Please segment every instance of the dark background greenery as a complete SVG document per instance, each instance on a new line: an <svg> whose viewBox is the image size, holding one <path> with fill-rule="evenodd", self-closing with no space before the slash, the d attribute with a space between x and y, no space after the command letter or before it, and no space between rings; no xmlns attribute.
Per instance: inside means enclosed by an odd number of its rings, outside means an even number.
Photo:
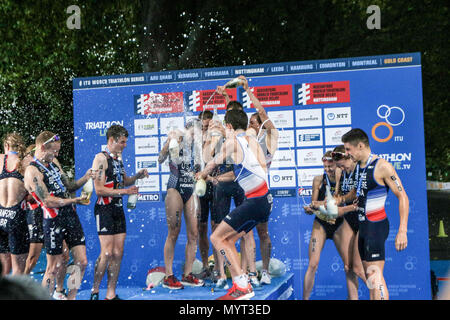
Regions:
<svg viewBox="0 0 450 320"><path fill-rule="evenodd" d="M51 130L61 134L64 144L60 160L69 168L73 165L73 124L72 79L76 77L147 72L164 70L197 68L374 55L421 51L422 65L427 173L430 180L450 181L448 174L450 161L448 124L449 118L449 46L448 41L449 17L449 2L444 0L424 1L352 1L348 0L284 1L183 1L54 1L50 0L34 1L0 0L0 135L15 130L23 134L29 144L41 130ZM381 10L381 30L369 30L366 25L368 5L377 4ZM74 3L81 8L81 30L71 30L66 27L66 20L70 15L65 10Z"/></svg>

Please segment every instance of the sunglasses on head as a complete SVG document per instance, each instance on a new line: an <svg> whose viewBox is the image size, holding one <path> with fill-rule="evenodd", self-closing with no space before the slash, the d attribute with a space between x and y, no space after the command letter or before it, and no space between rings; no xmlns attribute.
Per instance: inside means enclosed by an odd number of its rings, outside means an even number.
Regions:
<svg viewBox="0 0 450 320"><path fill-rule="evenodd" d="M347 158L347 155L345 153L339 152L333 152L331 153L333 160L338 161L342 159Z"/></svg>
<svg viewBox="0 0 450 320"><path fill-rule="evenodd" d="M59 135L56 134L49 139L42 144L45 145L48 143L59 141L60 139Z"/></svg>
<svg viewBox="0 0 450 320"><path fill-rule="evenodd" d="M334 158L330 157L325 156L327 157L322 157L322 161L333 161L333 159Z"/></svg>

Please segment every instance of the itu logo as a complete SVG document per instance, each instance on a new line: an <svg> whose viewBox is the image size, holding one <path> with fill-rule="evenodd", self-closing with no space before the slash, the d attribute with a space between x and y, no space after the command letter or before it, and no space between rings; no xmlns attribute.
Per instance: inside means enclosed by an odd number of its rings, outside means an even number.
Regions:
<svg viewBox="0 0 450 320"><path fill-rule="evenodd" d="M394 131L393 127L399 126L404 122L405 118L405 113L402 108L396 106L380 105L377 109L377 116L381 119L386 121L381 121L375 124L372 128L371 132L372 136L377 142L384 143L390 140L394 136ZM377 130L379 127L383 127L387 128L388 132L387 136L383 137L379 137L377 134ZM397 136L393 139L396 141L403 141L403 136Z"/></svg>

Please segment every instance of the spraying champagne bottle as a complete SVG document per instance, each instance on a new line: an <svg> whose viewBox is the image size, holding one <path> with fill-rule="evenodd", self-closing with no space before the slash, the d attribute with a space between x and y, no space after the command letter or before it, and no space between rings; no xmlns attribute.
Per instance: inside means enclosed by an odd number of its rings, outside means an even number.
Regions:
<svg viewBox="0 0 450 320"><path fill-rule="evenodd" d="M194 191L197 196L201 197L205 195L206 191L206 183L204 179L199 179L195 184Z"/></svg>
<svg viewBox="0 0 450 320"><path fill-rule="evenodd" d="M85 198L82 202L84 204L88 205L90 202L90 198L92 194L93 190L93 179L91 178L89 178L87 182L85 184L82 189L81 196Z"/></svg>
<svg viewBox="0 0 450 320"><path fill-rule="evenodd" d="M225 84L225 88L235 88L241 86L243 83L242 79L238 78L235 78L229 81Z"/></svg>
<svg viewBox="0 0 450 320"><path fill-rule="evenodd" d="M138 198L138 194L137 193L135 194L131 194L128 196L127 207L129 209L135 209Z"/></svg>

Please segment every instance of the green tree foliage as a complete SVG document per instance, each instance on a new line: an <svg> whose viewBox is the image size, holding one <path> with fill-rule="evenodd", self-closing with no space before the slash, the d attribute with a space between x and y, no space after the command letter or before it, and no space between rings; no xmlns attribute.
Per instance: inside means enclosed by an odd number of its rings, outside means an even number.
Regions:
<svg viewBox="0 0 450 320"><path fill-rule="evenodd" d="M433 179L448 180L450 158L448 121L449 55L448 34L449 9L448 1L441 0L381 1L370 0L264 1L225 2L216 0L150 1L27 1L0 0L0 108L1 134L17 129L31 142L37 133L45 129L60 133L65 142L61 158L67 166L73 165L72 79L76 77L209 67L375 55L418 51L422 53L422 64L427 170ZM66 27L66 8L74 3L81 9L81 30L71 30ZM381 29L369 30L366 25L368 6L375 4L381 8Z"/></svg>

